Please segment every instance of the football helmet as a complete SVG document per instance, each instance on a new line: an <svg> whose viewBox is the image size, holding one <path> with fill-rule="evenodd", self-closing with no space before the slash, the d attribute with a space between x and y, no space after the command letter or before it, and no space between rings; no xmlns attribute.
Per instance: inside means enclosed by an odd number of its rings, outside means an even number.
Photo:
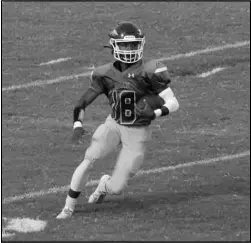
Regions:
<svg viewBox="0 0 251 243"><path fill-rule="evenodd" d="M114 29L107 35L111 38L109 42L113 51L112 51L114 58L122 62L127 63L134 63L140 60L143 56L143 52L145 41L145 37L141 30L134 24L130 22L125 21L118 24L115 29Z"/></svg>

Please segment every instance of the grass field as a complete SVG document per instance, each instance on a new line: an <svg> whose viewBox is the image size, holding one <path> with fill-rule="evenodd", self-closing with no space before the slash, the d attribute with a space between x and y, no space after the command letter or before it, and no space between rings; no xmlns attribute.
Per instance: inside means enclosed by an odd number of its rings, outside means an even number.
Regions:
<svg viewBox="0 0 251 243"><path fill-rule="evenodd" d="M89 72L88 67L101 65L112 60L109 51L103 49L102 45L108 42L107 32L120 20L133 20L146 32L146 42L145 59L167 57L250 40L250 4L243 2L221 3L149 2L127 3L118 2L110 3L95 2L91 3L70 2L17 2L13 3L2 2L2 223L2 234L8 222L4 218L29 218L47 221L47 227L42 232L24 233L10 231L12 237L3 237L3 241L56 240L211 240L250 240L250 53L250 44L184 57L164 61L169 68L172 79L172 87L180 103L180 110L167 117L158 119L151 125L153 134L142 170L151 172L134 178L121 196L108 197L104 204L88 206L86 197L94 190L95 186L88 186L82 195L73 218L66 221L57 221L54 216L59 213L64 204L67 188L46 194L51 187L59 188L69 184L73 171L81 161L88 146L93 132L104 120L111 110L105 96L101 96L87 109L85 123L88 133L84 136L82 145L72 146L69 140L72 130L72 111L75 104L88 85L88 77L81 77L64 80L66 76ZM105 173L111 173L117 155L115 151L105 159L96 163L89 179L97 180ZM17 88L9 91L4 89L14 85L22 85L33 82L53 80L61 77L62 81L52 84ZM229 159L188 166L185 163L220 157L229 154ZM222 71L204 78L196 76L218 67L225 67ZM39 64L71 56L70 60L50 65ZM153 169L174 165L174 169L152 173ZM244 152L246 156L230 157ZM30 198L21 196L30 192ZM42 190L41 195L35 193ZM12 198L21 195L19 199Z"/></svg>

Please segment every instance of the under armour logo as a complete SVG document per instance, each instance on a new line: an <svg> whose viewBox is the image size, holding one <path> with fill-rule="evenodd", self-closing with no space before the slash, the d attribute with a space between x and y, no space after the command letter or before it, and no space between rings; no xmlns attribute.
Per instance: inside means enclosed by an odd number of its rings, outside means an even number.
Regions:
<svg viewBox="0 0 251 243"><path fill-rule="evenodd" d="M134 78L135 77L134 73L130 74L129 72L128 74L128 78L132 78L130 77Z"/></svg>

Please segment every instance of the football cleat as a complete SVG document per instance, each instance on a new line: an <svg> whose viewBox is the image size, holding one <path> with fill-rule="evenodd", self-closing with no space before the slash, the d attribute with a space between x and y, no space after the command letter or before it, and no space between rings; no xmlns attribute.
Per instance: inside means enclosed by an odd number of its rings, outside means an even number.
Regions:
<svg viewBox="0 0 251 243"><path fill-rule="evenodd" d="M59 219L66 219L71 218L74 212L74 210L68 207L64 207L61 212L62 213L58 214L56 218Z"/></svg>
<svg viewBox="0 0 251 243"><path fill-rule="evenodd" d="M89 198L88 203L92 204L96 204L101 203L103 202L105 197L107 193L106 189L105 184L111 177L108 175L103 175L100 180L99 184L94 192Z"/></svg>

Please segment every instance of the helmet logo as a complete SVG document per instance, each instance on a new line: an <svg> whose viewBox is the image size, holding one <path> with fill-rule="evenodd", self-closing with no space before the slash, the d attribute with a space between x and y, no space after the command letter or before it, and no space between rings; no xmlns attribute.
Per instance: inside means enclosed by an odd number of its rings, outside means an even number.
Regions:
<svg viewBox="0 0 251 243"><path fill-rule="evenodd" d="M117 36L118 34L115 28L110 34L112 36Z"/></svg>
<svg viewBox="0 0 251 243"><path fill-rule="evenodd" d="M134 40L135 38L135 36L131 35L127 35L123 37L125 38L123 39L130 40Z"/></svg>

